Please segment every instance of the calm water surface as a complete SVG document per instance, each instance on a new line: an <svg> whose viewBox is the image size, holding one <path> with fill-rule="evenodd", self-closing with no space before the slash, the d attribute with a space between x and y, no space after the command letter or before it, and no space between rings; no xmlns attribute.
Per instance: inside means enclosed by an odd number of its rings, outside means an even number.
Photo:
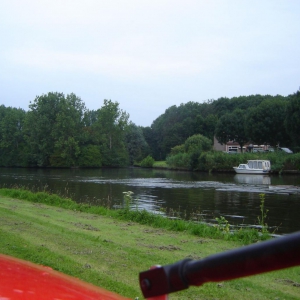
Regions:
<svg viewBox="0 0 300 300"><path fill-rule="evenodd" d="M113 207L118 207L123 204L123 192L130 191L134 192L132 209L144 209L173 217L179 216L188 219L204 220L209 223L215 223L215 217L224 216L232 224L243 226L249 225L258 226L258 216L260 216L260 193L265 193L265 208L268 209L266 223L279 234L292 232L300 230L300 193L290 195L285 190L270 190L269 185L292 185L300 188L300 175L274 175L270 176L256 175L221 174L195 173L133 168L123 169L67 169L63 170L53 169L18 169L0 168L0 185L10 187L14 185L20 185L37 190L47 190L61 195L68 196L78 202L85 202Z"/></svg>

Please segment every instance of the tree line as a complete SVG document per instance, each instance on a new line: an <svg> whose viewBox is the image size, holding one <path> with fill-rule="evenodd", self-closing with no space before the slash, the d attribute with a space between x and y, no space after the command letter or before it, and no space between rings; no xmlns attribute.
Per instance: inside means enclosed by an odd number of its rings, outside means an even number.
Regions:
<svg viewBox="0 0 300 300"><path fill-rule="evenodd" d="M129 121L129 115L120 108L118 103L110 100L104 100L103 106L97 110L88 110L82 100L74 94L65 95L61 93L49 93L38 97L30 104L27 112L22 109L0 106L0 166L43 167L95 167L108 166L112 167L128 165L140 160L151 152L144 138L141 128Z"/></svg>
<svg viewBox="0 0 300 300"><path fill-rule="evenodd" d="M241 147L246 143L250 141L255 144L268 144L274 146L278 145L290 147L295 151L300 150L300 91L288 96L253 95L228 98L223 97L216 100L209 100L203 103L193 102L169 107L164 113L154 120L151 126L145 127L138 126L129 120L129 114L121 109L118 102L104 100L101 108L94 110L88 110L82 100L74 94L50 93L38 96L29 105L29 111L0 105L0 166L43 167L100 167L104 166L115 167L131 165L150 156L157 160L164 160L169 156L175 155L181 151L192 151L187 149L199 149L193 152L199 154L200 149L207 151L208 144L212 144L214 135L222 143L233 140L239 143Z"/></svg>
<svg viewBox="0 0 300 300"><path fill-rule="evenodd" d="M203 103L191 102L177 106L173 106L168 109L152 123L151 127L143 128L144 135L149 145L156 160L164 159L172 152L172 148L184 144L188 138L194 135L200 134L208 138L213 142L214 135L219 142L223 144L229 141L235 141L239 143L241 148L247 141L256 144L268 144L274 146L278 145L290 147L295 151L300 151L300 91L288 96L254 95L229 98L222 97L216 100L209 100Z"/></svg>

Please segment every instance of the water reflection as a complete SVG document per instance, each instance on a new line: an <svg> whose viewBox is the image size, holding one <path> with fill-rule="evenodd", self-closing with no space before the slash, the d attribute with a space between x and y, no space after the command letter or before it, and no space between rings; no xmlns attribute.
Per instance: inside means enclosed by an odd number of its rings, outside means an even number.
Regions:
<svg viewBox="0 0 300 300"><path fill-rule="evenodd" d="M271 184L271 180L270 176L266 175L260 175L254 174L256 175L246 174L236 174L234 177L234 181L238 183L243 184L264 185L269 185Z"/></svg>
<svg viewBox="0 0 300 300"><path fill-rule="evenodd" d="M291 185L300 186L299 176L293 175L288 176L233 174L216 174L181 172L135 168L129 169L65 169L61 170L55 169L9 169L1 168L0 173L0 185L9 187L17 185L27 187L36 190L44 190L46 186L48 191L69 197L76 201L112 207L122 207L123 203L123 192L134 191L132 209L144 209L157 213L199 221L214 222L216 217L224 216L231 224L246 225L257 225L257 218L260 214L260 192L265 194L265 207L269 210L267 222L269 226L279 226L279 233L286 233L300 230L300 194L283 194L278 190L270 190L268 185Z"/></svg>

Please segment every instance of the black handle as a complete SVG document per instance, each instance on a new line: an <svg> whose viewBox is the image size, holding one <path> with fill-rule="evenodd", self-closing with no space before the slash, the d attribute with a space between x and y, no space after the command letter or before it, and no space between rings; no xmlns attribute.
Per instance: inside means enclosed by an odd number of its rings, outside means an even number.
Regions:
<svg viewBox="0 0 300 300"><path fill-rule="evenodd" d="M188 288L190 285L199 286L207 282L215 282L233 279L262 273L300 265L300 232L288 235L264 242L254 244L211 256L199 261L194 261L186 259L173 264L141 272L139 276L140 286L144 296L146 298L167 294Z"/></svg>

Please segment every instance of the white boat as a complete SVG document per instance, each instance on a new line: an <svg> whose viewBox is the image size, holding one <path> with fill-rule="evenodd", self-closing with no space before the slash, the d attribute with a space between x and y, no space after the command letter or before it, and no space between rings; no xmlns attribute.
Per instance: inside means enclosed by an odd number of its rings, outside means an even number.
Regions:
<svg viewBox="0 0 300 300"><path fill-rule="evenodd" d="M248 160L247 164L241 164L237 167L233 167L236 173L241 174L266 174L270 172L271 168L271 164L269 160Z"/></svg>

